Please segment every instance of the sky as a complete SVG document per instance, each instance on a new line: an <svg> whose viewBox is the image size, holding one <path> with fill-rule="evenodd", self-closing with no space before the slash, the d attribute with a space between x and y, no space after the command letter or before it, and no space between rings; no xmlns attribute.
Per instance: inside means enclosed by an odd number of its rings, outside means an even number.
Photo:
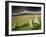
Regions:
<svg viewBox="0 0 46 37"><path fill-rule="evenodd" d="M17 13L22 13L30 11L36 12L41 11L41 7L33 7L21 6L12 6L12 13L13 15Z"/></svg>

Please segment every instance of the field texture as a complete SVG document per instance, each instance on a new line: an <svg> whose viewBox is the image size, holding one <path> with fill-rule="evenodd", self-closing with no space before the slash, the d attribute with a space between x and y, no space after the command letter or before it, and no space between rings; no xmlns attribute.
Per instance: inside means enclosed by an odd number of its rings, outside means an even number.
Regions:
<svg viewBox="0 0 46 37"><path fill-rule="evenodd" d="M41 29L41 15L22 15L18 16L12 16L12 31L18 31L31 30L37 30Z"/></svg>

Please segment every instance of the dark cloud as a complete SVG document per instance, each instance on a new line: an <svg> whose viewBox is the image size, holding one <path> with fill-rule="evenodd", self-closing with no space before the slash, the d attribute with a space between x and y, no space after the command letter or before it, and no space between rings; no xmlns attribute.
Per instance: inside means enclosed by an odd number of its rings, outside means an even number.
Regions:
<svg viewBox="0 0 46 37"><path fill-rule="evenodd" d="M27 11L41 11L41 7L33 7L21 6L12 6L12 12L13 14L16 13L22 12L26 10Z"/></svg>

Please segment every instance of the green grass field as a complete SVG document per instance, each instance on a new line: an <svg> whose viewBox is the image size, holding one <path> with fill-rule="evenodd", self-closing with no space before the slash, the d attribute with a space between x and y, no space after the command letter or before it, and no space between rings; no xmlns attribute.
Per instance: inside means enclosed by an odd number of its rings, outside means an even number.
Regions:
<svg viewBox="0 0 46 37"><path fill-rule="evenodd" d="M41 21L40 20L41 16L39 15L34 16L36 15L22 15L20 16L12 16L12 31L16 31L29 30L37 30L41 29Z"/></svg>

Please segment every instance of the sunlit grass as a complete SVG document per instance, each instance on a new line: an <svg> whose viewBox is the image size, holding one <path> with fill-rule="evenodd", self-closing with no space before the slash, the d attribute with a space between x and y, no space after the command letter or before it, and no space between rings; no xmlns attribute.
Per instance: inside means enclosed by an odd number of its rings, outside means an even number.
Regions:
<svg viewBox="0 0 46 37"><path fill-rule="evenodd" d="M35 23L32 21L36 19L34 19L35 17L35 15L23 15L19 16L12 16L12 30L15 31L19 30L17 31L22 30L37 30L41 29L41 23L40 21L39 21L40 23ZM41 17L40 16L41 15L36 15L39 16L38 21L39 20L40 20ZM37 22L37 21L36 20L36 22Z"/></svg>

